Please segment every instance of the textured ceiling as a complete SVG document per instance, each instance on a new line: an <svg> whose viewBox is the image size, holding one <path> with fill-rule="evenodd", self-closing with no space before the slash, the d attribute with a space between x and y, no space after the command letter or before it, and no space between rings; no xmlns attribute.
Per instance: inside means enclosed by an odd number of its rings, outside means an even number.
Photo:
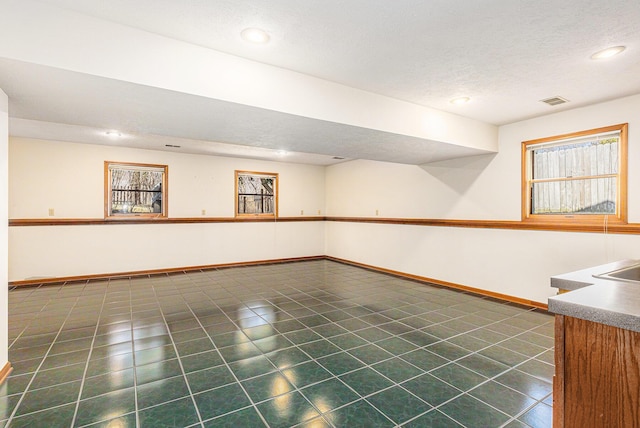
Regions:
<svg viewBox="0 0 640 428"><path fill-rule="evenodd" d="M637 0L549 0L527 1L501 0L334 0L312 1L288 0L40 0L45 4L178 40L312 76L351 87L497 125L630 95L640 93L640 5ZM474 150L425 143L383 132L297 118L280 117L275 113L259 114L211 100L126 85L70 73L53 76L57 71L6 61L0 64L0 86L13 98L33 101L13 105L13 116L24 120L17 126L26 136L29 120L95 128L116 122L119 113L123 128L142 135L151 134L188 140L251 145L264 149L278 149L285 145L288 150L321 156L309 163L331 164L332 155L411 163L482 153ZM185 113L197 112L200 105L246 117L240 136L237 123L225 120L228 132L214 122L217 132L202 126L198 114L177 115L172 126L167 125L166 111L156 111L160 99L181 105ZM119 111L88 104L111 105L107 91L82 98L81 93L92 87L107 88L114 83L111 94L136 93L136 104ZM239 32L247 27L260 27L270 32L271 42L265 46L250 45L241 40ZM588 59L596 50L615 45L627 45L626 51L611 61L595 61ZM69 102L58 106L59 113L46 110L46 100L61 96ZM559 95L571 102L553 108L538 100ZM451 98L469 95L471 102L461 107L450 104ZM46 82L58 82L53 88Z"/></svg>
<svg viewBox="0 0 640 428"><path fill-rule="evenodd" d="M108 0L44 0L50 3L148 31L380 94L452 112L494 124L504 124L551 112L548 106L538 102L542 99L558 95L571 100L570 108L640 92L640 3L636 0L547 0L525 1L503 0L328 0L316 1L282 0L259 1L253 0ZM240 39L239 32L246 27L261 27L271 34L272 42L265 48L248 45ZM589 56L600 49L621 44L629 48L615 64L590 61ZM455 109L448 101L457 96L473 96L473 103Z"/></svg>

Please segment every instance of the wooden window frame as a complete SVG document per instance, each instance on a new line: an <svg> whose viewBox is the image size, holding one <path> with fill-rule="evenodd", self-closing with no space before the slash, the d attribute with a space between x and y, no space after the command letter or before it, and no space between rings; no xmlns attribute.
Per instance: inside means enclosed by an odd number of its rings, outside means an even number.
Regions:
<svg viewBox="0 0 640 428"><path fill-rule="evenodd" d="M168 219L168 166L166 165L126 162L105 161L104 166L104 219L137 219L141 218L158 219ZM132 169L144 169L155 170L162 172L161 195L161 209L160 213L155 213L151 212L147 213L143 212L121 213L112 213L112 199L111 172L112 168L120 166L123 168L119 168L125 170L129 167Z"/></svg>
<svg viewBox="0 0 640 428"><path fill-rule="evenodd" d="M278 218L279 200L279 173L261 172L251 171L235 170L235 189L234 194L235 198L234 211L236 218L254 218L259 217ZM274 178L274 209L272 213L239 213L239 177L243 175L248 176L261 176Z"/></svg>
<svg viewBox="0 0 640 428"><path fill-rule="evenodd" d="M523 222L541 223L550 226L556 225L561 231L563 225L570 224L598 225L617 224L627 224L627 171L628 123L610 126L550 137L522 142L521 161L521 169L522 173L521 186L522 201L521 205ZM531 190L532 162L528 148L533 145L556 142L560 143L565 140L587 137L591 135L601 134L619 131L620 137L618 151L618 165L616 203L616 214L531 214Z"/></svg>

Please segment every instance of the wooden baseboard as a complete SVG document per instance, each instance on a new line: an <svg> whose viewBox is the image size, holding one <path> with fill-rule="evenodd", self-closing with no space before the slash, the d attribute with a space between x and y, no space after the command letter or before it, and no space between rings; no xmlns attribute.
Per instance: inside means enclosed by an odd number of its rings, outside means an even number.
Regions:
<svg viewBox="0 0 640 428"><path fill-rule="evenodd" d="M168 274L182 272L189 272L201 270L207 270L237 267L276 264L315 260L320 260L325 259L325 256L308 256L306 257L288 258L253 261L228 263L160 269L134 271L98 274L74 276L43 278L13 281L9 281L9 286L15 287L41 285L59 284L101 279L122 278L146 276Z"/></svg>
<svg viewBox="0 0 640 428"><path fill-rule="evenodd" d="M436 279L406 273L378 267L335 257L325 256L326 259L384 273L421 282L434 284L449 288L455 289L472 293L505 301L539 309L546 311L548 310L548 305L543 303L494 292Z"/></svg>
<svg viewBox="0 0 640 428"><path fill-rule="evenodd" d="M248 266L276 264L325 259L351 265L421 282L434 284L501 300L547 311L547 304L503 294L436 279L401 272L330 256L309 256L305 257L265 260L218 264L173 268L136 271L76 276L45 278L8 282L10 286L15 287L40 285L57 284L102 279L134 277L167 274L174 273Z"/></svg>
<svg viewBox="0 0 640 428"><path fill-rule="evenodd" d="M0 384L2 384L12 371L13 369L11 364L8 360L3 368L0 371Z"/></svg>

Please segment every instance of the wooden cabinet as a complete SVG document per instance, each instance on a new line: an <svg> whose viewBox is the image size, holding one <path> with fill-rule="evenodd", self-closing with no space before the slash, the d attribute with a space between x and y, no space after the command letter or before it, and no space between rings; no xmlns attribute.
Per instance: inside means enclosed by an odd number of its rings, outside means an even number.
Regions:
<svg viewBox="0 0 640 428"><path fill-rule="evenodd" d="M592 427L621 428L640 427L640 333L567 316L556 315L555 345L554 407L553 412L554 428L588 428Z"/></svg>

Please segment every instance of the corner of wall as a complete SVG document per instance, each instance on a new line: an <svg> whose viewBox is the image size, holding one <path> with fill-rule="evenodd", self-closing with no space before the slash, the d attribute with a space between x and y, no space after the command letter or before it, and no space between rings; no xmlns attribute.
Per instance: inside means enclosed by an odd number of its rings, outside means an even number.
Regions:
<svg viewBox="0 0 640 428"><path fill-rule="evenodd" d="M0 88L0 367L10 367L8 364L8 97Z"/></svg>

